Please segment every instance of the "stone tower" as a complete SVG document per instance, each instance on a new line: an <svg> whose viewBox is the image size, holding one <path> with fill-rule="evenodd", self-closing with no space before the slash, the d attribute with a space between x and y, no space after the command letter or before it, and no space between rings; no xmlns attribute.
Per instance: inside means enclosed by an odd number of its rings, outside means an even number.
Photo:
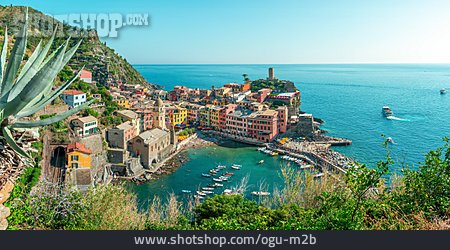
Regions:
<svg viewBox="0 0 450 250"><path fill-rule="evenodd" d="M166 128L165 121L165 109L163 101L158 97L158 98L153 108L153 128L167 129Z"/></svg>
<svg viewBox="0 0 450 250"><path fill-rule="evenodd" d="M275 69L271 67L271 68L268 69L268 80L275 80L274 70Z"/></svg>

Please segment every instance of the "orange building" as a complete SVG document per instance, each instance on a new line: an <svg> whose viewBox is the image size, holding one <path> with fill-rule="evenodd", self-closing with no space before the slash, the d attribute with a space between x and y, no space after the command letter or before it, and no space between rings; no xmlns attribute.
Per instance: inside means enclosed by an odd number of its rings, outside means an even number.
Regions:
<svg viewBox="0 0 450 250"><path fill-rule="evenodd" d="M70 144L67 147L68 164L68 168L75 168L73 169L82 168L90 168L91 166L91 157L92 151L86 148L85 145L77 142Z"/></svg>

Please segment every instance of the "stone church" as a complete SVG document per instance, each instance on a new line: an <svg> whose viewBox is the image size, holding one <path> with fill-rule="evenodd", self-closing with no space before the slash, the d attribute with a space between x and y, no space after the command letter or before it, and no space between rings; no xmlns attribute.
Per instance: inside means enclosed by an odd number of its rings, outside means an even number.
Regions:
<svg viewBox="0 0 450 250"><path fill-rule="evenodd" d="M154 105L152 114L153 122L153 128L142 133L132 139L128 143L129 149L132 154L140 159L140 163L147 169L152 170L156 168L159 163L175 151L177 147L177 139L173 126L169 130L166 126L165 121L165 107L163 102L159 97Z"/></svg>

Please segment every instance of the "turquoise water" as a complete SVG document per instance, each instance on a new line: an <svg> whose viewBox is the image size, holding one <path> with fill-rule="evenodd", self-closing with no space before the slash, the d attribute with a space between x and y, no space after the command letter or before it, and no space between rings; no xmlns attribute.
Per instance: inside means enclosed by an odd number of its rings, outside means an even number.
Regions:
<svg viewBox="0 0 450 250"><path fill-rule="evenodd" d="M218 146L187 150L189 160L184 164L175 172L169 175L162 176L160 179L139 185L130 185L137 193L144 207L148 199L152 199L154 195L161 197L167 197L171 192L181 197L190 196L182 193L181 190L190 190L193 192L214 182L211 178L203 177L201 173L206 173L220 164L228 166L226 170L222 170L221 174L227 172L233 172L234 174L229 180L229 182L222 182L223 186L215 189L215 192L220 193L227 188L232 188L238 186L244 178L248 178L248 192L263 190L273 190L274 187L278 188L282 187L282 182L280 168L283 166L289 166L289 162L258 152L255 147L251 147L243 144L235 143L230 143L224 147ZM234 164L242 165L241 170L235 170L229 167ZM261 160L265 161L261 164L257 163Z"/></svg>
<svg viewBox="0 0 450 250"><path fill-rule="evenodd" d="M392 155L397 164L392 171L398 171L404 163L413 166L423 160L423 155L430 150L443 144L442 138L450 135L450 94L440 96L439 91L443 86L450 90L450 65L388 65L380 64L378 65L135 65L136 69L150 82L162 85L171 90L175 85L185 85L190 87L209 88L213 86L219 86L232 81L241 82L243 73L248 74L251 79L266 78L268 67L274 67L276 76L281 79L287 79L293 81L302 93L302 104L301 109L325 120L323 128L329 130L331 135L353 139L353 145L348 147L339 147L335 149L348 155L363 163L371 165L386 155L382 145L381 133L393 138L396 142L392 146ZM160 189L167 191L176 184L197 183L197 179L182 178L184 167L179 172L155 182L135 187L145 196L149 192L161 192ZM232 155L247 149L232 149L222 148L219 155L209 155L208 148L189 153L193 158L185 166L207 164L221 161L225 155ZM281 164L274 159L273 166L268 168L268 172L261 172L261 176L269 183ZM386 120L381 113L382 105L389 105L400 120ZM257 151L248 149L248 153L241 156L252 162L261 156Z"/></svg>

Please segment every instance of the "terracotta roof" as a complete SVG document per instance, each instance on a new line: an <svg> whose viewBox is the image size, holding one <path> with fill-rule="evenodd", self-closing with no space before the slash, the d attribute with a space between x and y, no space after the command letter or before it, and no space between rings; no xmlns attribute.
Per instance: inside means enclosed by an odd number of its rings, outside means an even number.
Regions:
<svg viewBox="0 0 450 250"><path fill-rule="evenodd" d="M76 151L88 154L91 154L92 152L92 151L86 148L85 145L78 142L73 142L75 143L70 144L67 146L67 150L68 152L72 152Z"/></svg>
<svg viewBox="0 0 450 250"><path fill-rule="evenodd" d="M92 72L88 71L83 69L80 74L80 78L92 78Z"/></svg>
<svg viewBox="0 0 450 250"><path fill-rule="evenodd" d="M77 90L67 90L62 93L65 95L77 95L84 94L84 92Z"/></svg>

